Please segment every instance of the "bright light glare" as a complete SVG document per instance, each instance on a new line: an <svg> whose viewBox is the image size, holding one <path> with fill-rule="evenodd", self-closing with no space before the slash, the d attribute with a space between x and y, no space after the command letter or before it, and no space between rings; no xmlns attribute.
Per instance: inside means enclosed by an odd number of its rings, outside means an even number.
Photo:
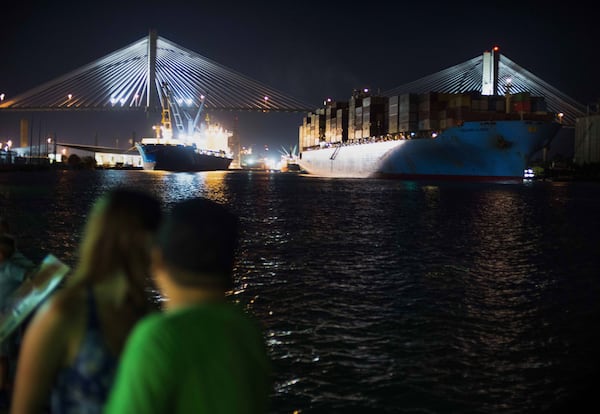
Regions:
<svg viewBox="0 0 600 414"><path fill-rule="evenodd" d="M533 169L528 169L524 170L524 178L533 178L535 175Z"/></svg>
<svg viewBox="0 0 600 414"><path fill-rule="evenodd" d="M274 160L270 158L269 158L265 160L265 164L267 168L268 169L273 170L271 169L275 169L278 167L278 163Z"/></svg>

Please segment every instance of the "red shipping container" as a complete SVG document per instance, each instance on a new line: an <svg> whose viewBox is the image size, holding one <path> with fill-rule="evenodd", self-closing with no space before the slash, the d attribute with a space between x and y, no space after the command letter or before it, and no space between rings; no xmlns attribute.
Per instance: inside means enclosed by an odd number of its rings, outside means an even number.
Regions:
<svg viewBox="0 0 600 414"><path fill-rule="evenodd" d="M512 105L514 113L515 112L522 113L520 112L526 113L530 113L531 111L531 103L528 99L527 101L515 102L514 101Z"/></svg>

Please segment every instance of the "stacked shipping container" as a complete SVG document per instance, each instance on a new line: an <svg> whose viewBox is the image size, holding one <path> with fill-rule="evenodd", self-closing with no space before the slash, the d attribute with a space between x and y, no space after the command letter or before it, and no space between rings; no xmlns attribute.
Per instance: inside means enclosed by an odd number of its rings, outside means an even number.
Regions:
<svg viewBox="0 0 600 414"><path fill-rule="evenodd" d="M388 97L372 96L365 90L354 92L349 102L327 102L325 107L307 115L300 129L300 148L314 147L323 143L357 142L365 138L376 137L409 138L413 136L431 136L432 132L437 132L461 124L466 120L493 121L510 117L514 118L525 113L546 114L545 100L541 97L534 97L527 93L519 93L506 96L490 95L482 95L476 91L456 94L432 92L420 94L410 93Z"/></svg>

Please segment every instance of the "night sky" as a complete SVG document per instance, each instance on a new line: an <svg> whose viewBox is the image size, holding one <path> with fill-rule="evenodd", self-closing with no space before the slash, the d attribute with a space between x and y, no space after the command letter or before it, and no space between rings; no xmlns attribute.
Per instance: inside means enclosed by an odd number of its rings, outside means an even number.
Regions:
<svg viewBox="0 0 600 414"><path fill-rule="evenodd" d="M600 37L597 14L582 2L518 1L486 2L366 1L351 2L331 1L262 2L152 1L139 2L125 1L21 1L1 5L0 72L0 93L14 96L80 67L147 36L150 29L156 29L159 36L319 108L326 97L346 102L354 89L364 87L385 91L466 61L497 45L507 57L582 104L597 103L600 97L598 45ZM35 134L57 133L59 142L95 144L105 145L125 147L133 132L138 137L151 135L151 121L142 114L88 113L0 112L0 141L18 137L18 120L26 116L33 122ZM267 144L273 152L296 145L303 113L260 113L216 112L211 116L231 130L236 126L242 145L261 150Z"/></svg>

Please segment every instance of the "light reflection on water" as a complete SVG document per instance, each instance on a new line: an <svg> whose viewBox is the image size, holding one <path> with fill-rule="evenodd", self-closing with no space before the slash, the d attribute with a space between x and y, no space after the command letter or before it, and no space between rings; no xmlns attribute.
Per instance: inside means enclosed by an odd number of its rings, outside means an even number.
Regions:
<svg viewBox="0 0 600 414"><path fill-rule="evenodd" d="M247 172L175 173L132 171L68 171L55 174L0 174L0 214L12 218L24 251L35 259L50 251L68 262L74 262L77 242L90 205L99 194L112 186L124 184L145 188L160 196L166 208L175 201L201 195L227 204L241 216L243 226L234 297L262 321L276 372L274 412L336 412L356 410L383 412L534 412L557 406L580 391L597 364L596 348L600 343L595 323L600 313L598 275L600 224L594 217L600 206L599 185L544 183L519 185L424 183L381 180L335 180L294 175Z"/></svg>

